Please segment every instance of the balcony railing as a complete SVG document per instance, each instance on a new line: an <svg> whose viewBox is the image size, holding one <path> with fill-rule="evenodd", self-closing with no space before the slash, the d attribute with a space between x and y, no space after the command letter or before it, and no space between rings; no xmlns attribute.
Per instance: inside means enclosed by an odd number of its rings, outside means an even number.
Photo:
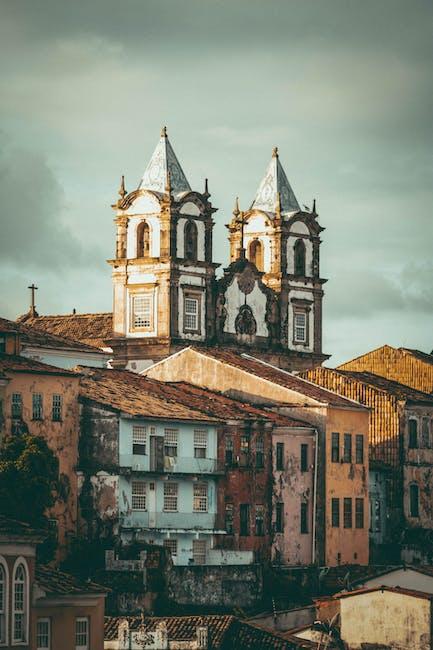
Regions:
<svg viewBox="0 0 433 650"><path fill-rule="evenodd" d="M121 515L120 520L120 524L121 528L167 529L198 530L215 530L216 513L212 513L158 512L150 513L146 511L136 511L130 513Z"/></svg>
<svg viewBox="0 0 433 650"><path fill-rule="evenodd" d="M223 474L225 470L224 464L216 459L206 458L174 457L164 456L160 463L152 462L148 455L120 454L120 466L138 472L149 472L161 474Z"/></svg>

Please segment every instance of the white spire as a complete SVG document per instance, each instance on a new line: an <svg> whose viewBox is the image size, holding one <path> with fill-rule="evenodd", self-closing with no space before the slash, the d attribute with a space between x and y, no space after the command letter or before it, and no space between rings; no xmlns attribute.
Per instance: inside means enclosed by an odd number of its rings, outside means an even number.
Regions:
<svg viewBox="0 0 433 650"><path fill-rule="evenodd" d="M269 212L275 213L279 193L281 205L281 211L284 213L296 212L300 210L299 205L282 166L279 160L278 149L274 148L271 161L261 182L255 198L251 207L253 209L258 209Z"/></svg>
<svg viewBox="0 0 433 650"><path fill-rule="evenodd" d="M153 153L144 173L138 189L148 189L164 193L168 184L168 172L170 177L169 182L171 186L171 190L175 194L191 191L191 188L168 139L166 127L163 127L160 139Z"/></svg>

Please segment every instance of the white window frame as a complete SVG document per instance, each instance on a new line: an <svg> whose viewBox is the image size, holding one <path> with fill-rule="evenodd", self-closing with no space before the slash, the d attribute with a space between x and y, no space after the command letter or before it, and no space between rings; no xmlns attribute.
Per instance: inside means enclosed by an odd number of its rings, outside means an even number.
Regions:
<svg viewBox="0 0 433 650"><path fill-rule="evenodd" d="M195 566L196 565L202 565L206 564L207 548L207 544L206 540L194 539L192 543L192 553ZM199 549L196 548L199 547Z"/></svg>
<svg viewBox="0 0 433 650"><path fill-rule="evenodd" d="M299 309L295 308L293 314L293 337L294 343L301 344L308 344L308 315L306 311ZM299 324L298 318L303 318L303 324ZM298 333L303 332L303 335Z"/></svg>
<svg viewBox="0 0 433 650"><path fill-rule="evenodd" d="M90 632L89 617L77 617L75 620L75 650L89 650L90 646ZM85 634L86 642L85 646L81 643L77 642L82 640L78 638L78 636ZM77 630L80 623L85 623L85 632Z"/></svg>
<svg viewBox="0 0 433 650"><path fill-rule="evenodd" d="M192 295L185 294L184 299L184 331L198 332L200 329L200 297Z"/></svg>
<svg viewBox="0 0 433 650"><path fill-rule="evenodd" d="M43 415L43 397L42 393L32 393L32 420L42 420L44 416Z"/></svg>
<svg viewBox="0 0 433 650"><path fill-rule="evenodd" d="M149 332L154 330L154 290L149 290L130 294L130 331L140 331ZM139 300L148 302L148 306L146 309L143 305L137 312L136 302L137 304Z"/></svg>
<svg viewBox="0 0 433 650"><path fill-rule="evenodd" d="M147 511L147 482L140 480L131 480L131 507L133 511Z"/></svg>
<svg viewBox="0 0 433 650"><path fill-rule="evenodd" d="M209 496L208 483L202 482L197 482L193 484L193 513L208 513L208 500Z"/></svg>
<svg viewBox="0 0 433 650"><path fill-rule="evenodd" d="M198 459L207 458L208 440L208 429L195 429L193 433L194 437L194 457ZM204 455L200 455L202 449L204 451Z"/></svg>
<svg viewBox="0 0 433 650"><path fill-rule="evenodd" d="M163 512L178 512L178 501L179 487L178 483L172 482L164 482L163 499Z"/></svg>
<svg viewBox="0 0 433 650"><path fill-rule="evenodd" d="M12 419L17 419L22 418L23 414L23 404L22 393L15 393L17 392L11 394L11 415Z"/></svg>
<svg viewBox="0 0 433 650"><path fill-rule="evenodd" d="M0 599L0 631L3 630L3 638L0 637L0 647L8 646L9 636L9 620L8 616L9 604L9 571L7 563L4 557L0 556L0 569L3 573L3 579L0 583L2 586L1 590L2 592L2 603Z"/></svg>
<svg viewBox="0 0 433 650"><path fill-rule="evenodd" d="M177 458L178 456L178 449L179 429L171 428L164 428L164 456L167 456ZM171 453L167 454L166 451L166 446L175 451L175 453Z"/></svg>
<svg viewBox="0 0 433 650"><path fill-rule="evenodd" d="M37 619L36 634L36 650L51 650L51 619L46 617ZM47 624L47 631L46 635L47 641L47 645L40 645L39 637L42 636L39 632L39 626L42 622Z"/></svg>
<svg viewBox="0 0 433 650"><path fill-rule="evenodd" d="M29 573L27 563L24 557L21 556L16 559L13 569L12 576L12 619L11 623L12 627L12 646L28 645L29 637ZM25 577L23 584L23 610L16 610L16 586L21 583L16 580L16 574L18 567L23 565ZM16 617L23 615L23 620L24 638L18 639L15 635L15 627Z"/></svg>
<svg viewBox="0 0 433 650"><path fill-rule="evenodd" d="M147 455L147 426L143 425L133 425L132 430L132 436L133 454L134 452L134 445L141 445L144 447L144 451L139 453L142 455Z"/></svg>

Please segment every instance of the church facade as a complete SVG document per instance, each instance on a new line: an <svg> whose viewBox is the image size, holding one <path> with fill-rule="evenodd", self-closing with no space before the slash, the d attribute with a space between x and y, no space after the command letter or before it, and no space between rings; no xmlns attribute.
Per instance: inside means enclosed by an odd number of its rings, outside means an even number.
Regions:
<svg viewBox="0 0 433 650"><path fill-rule="evenodd" d="M288 370L304 369L320 365L326 357L322 352L322 315L323 281L319 273L320 227L315 209L301 210L283 169L276 148L250 209L241 212L237 202L229 225L230 263L219 279L215 274L219 265L213 261L212 237L216 208L212 205L206 179L203 191L192 190L171 145L165 127L137 190L127 193L122 179L118 200L115 205L116 255L109 263L112 267L113 293L113 335L108 341L114 352L114 365L139 371L188 345L234 346Z"/></svg>

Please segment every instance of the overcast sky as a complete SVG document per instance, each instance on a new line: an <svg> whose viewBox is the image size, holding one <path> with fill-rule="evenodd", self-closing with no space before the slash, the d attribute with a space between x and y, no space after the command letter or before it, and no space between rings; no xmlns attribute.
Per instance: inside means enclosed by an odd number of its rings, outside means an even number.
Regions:
<svg viewBox="0 0 433 650"><path fill-rule="evenodd" d="M38 283L37 307L40 313L111 311L110 267L104 261L113 256L115 237L111 204L115 200L121 174L125 174L128 191L136 187L158 139L161 126L167 124L170 140L192 187L201 190L206 175L217 211L213 258L225 264L228 258L227 224L237 194L244 208L251 202L275 145L279 146L280 158L300 204L310 205L315 196L324 232L320 272L328 279L324 307L324 352L332 354L331 365L388 342L429 351L433 348L433 5L431 0L79 0L0 0L0 188L1 208L0 257L0 315L12 318L28 309L28 283Z"/></svg>

